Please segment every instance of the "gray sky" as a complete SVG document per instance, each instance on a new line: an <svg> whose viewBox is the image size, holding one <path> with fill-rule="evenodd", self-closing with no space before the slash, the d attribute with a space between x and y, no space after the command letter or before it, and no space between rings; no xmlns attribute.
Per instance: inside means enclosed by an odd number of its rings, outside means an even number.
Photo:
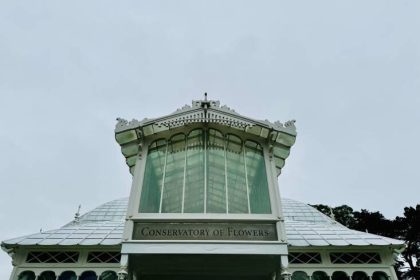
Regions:
<svg viewBox="0 0 420 280"><path fill-rule="evenodd" d="M112 199L128 196L131 178L113 134L116 117L135 118L154 117L169 113L208 92L211 99L218 99L240 113L254 118L285 121L297 119L298 138L279 180L283 196L307 202L334 205L348 204L355 209L379 210L390 218L402 214L403 207L420 203L419 145L420 141L420 1L355 1L147 1L0 1L0 225L0 240L60 227L72 219L79 203L84 212ZM9 256L0 251L0 279L7 279L11 269Z"/></svg>

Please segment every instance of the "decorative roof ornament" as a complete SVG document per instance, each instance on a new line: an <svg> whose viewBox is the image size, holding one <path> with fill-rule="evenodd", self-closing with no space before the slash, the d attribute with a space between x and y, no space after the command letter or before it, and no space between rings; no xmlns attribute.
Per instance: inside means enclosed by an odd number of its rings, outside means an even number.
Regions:
<svg viewBox="0 0 420 280"><path fill-rule="evenodd" d="M191 105L186 105L178 109L171 114L152 119L144 119L141 121L134 119L130 121L118 117L115 131L115 136L116 140L120 145L127 164L130 168L132 174L137 158L141 157L142 143L148 136L155 135L169 130L176 129L192 124L211 124L225 126L236 129L260 138L264 141L269 141L272 151L270 158L275 159L278 175L284 165L284 160L288 157L290 148L294 144L297 133L296 134L295 120L291 120L284 123L277 121L273 123L267 120L258 120L247 117L240 114L226 105L221 105L219 100L209 100L205 92L203 100L193 100Z"/></svg>
<svg viewBox="0 0 420 280"><path fill-rule="evenodd" d="M329 217L333 220L336 221L335 216L333 212L333 209L330 207L329 206L330 213Z"/></svg>
<svg viewBox="0 0 420 280"><path fill-rule="evenodd" d="M76 211L74 219L73 223L75 224L78 224L80 221L80 215L81 205L79 205L78 208L77 213Z"/></svg>

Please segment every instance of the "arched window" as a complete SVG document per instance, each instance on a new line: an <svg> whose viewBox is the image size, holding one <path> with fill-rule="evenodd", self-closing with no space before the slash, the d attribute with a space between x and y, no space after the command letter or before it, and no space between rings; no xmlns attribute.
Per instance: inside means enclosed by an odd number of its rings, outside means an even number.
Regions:
<svg viewBox="0 0 420 280"><path fill-rule="evenodd" d="M205 201L205 156L204 151L205 147L204 134L202 129L195 129L190 132L187 137L186 154L186 169L185 186L184 209L184 213L204 213Z"/></svg>
<svg viewBox="0 0 420 280"><path fill-rule="evenodd" d="M107 271L103 272L99 278L99 280L118 280L118 278L117 274L113 271Z"/></svg>
<svg viewBox="0 0 420 280"><path fill-rule="evenodd" d="M54 272L52 271L45 271L41 273L37 279L38 280L56 280L56 276Z"/></svg>
<svg viewBox="0 0 420 280"><path fill-rule="evenodd" d="M229 213L249 213L249 191L247 183L244 151L244 147L241 139L235 135L229 134L226 137L226 164L227 182L226 182L228 193L227 191L228 202L227 200L228 210Z"/></svg>
<svg viewBox="0 0 420 280"><path fill-rule="evenodd" d="M86 271L84 272L80 275L79 280L97 280L97 276L95 272L91 271Z"/></svg>
<svg viewBox="0 0 420 280"><path fill-rule="evenodd" d="M251 141L245 141L245 155L246 167L248 182L249 189L250 207L250 212L259 214L266 213L271 213L271 208L269 198L269 194L268 185L265 162L262 147L258 143Z"/></svg>
<svg viewBox="0 0 420 280"><path fill-rule="evenodd" d="M76 276L75 272L71 271L64 271L58 278L58 280L77 280L77 274Z"/></svg>
<svg viewBox="0 0 420 280"><path fill-rule="evenodd" d="M172 136L167 145L166 160L164 174L164 182L162 186L161 213L182 213L183 202L184 186L186 154L185 150L186 138L184 134L178 134L173 136Z"/></svg>
<svg viewBox="0 0 420 280"><path fill-rule="evenodd" d="M211 128L206 135L206 164L207 168L206 185L206 209L208 213L226 213L227 209L226 197L226 180L225 147L225 142L222 133Z"/></svg>
<svg viewBox="0 0 420 280"><path fill-rule="evenodd" d="M307 272L299 271L297 271L292 274L292 280L309 280L309 276L305 273Z"/></svg>
<svg viewBox="0 0 420 280"><path fill-rule="evenodd" d="M313 279L311 280L329 280L329 276L323 271L317 271L313 273L311 278Z"/></svg>
<svg viewBox="0 0 420 280"><path fill-rule="evenodd" d="M349 280L349 278L347 274L345 272L341 271L335 271L332 275L332 280Z"/></svg>
<svg viewBox="0 0 420 280"><path fill-rule="evenodd" d="M32 271L25 271L21 273L20 273L18 277L18 280L35 280L35 276L36 277L34 272Z"/></svg>
<svg viewBox="0 0 420 280"><path fill-rule="evenodd" d="M203 213L264 214L271 213L271 209L265 163L262 147L257 143L249 141L244 141L237 136L232 134L223 135L220 131L213 129L196 129L186 134L176 134L167 141L162 139L155 141L149 146L144 175L139 212L145 213Z"/></svg>
<svg viewBox="0 0 420 280"><path fill-rule="evenodd" d="M160 205L161 193L162 181L163 179L162 175L164 171L166 150L166 141L161 139L154 142L149 146L149 149L144 173L143 186L140 205L140 211L146 213L155 213L160 212Z"/></svg>
<svg viewBox="0 0 420 280"><path fill-rule="evenodd" d="M374 272L372 276L372 280L388 280L389 278L387 274L386 273L377 271L378 272Z"/></svg>
<svg viewBox="0 0 420 280"><path fill-rule="evenodd" d="M357 272L354 272L352 276L352 280L369 280L369 279L368 275L364 272L360 271L355 271Z"/></svg>

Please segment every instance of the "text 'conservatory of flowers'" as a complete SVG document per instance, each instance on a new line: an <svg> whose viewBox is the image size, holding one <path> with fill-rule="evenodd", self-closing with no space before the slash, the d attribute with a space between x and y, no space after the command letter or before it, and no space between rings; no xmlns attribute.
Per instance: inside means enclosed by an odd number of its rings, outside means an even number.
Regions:
<svg viewBox="0 0 420 280"><path fill-rule="evenodd" d="M393 268L394 254L405 247L402 241L349 229L304 203L280 197L278 180L296 138L296 129L293 120L284 123L255 120L241 115L216 101L208 100L206 95L204 100L193 101L191 106L185 106L171 114L159 118L127 121L119 118L115 131L115 137L133 177L130 197L108 202L57 229L4 241L1 246L12 258L13 270L10 280L67 280L214 279L355 280L374 280L397 279Z"/></svg>

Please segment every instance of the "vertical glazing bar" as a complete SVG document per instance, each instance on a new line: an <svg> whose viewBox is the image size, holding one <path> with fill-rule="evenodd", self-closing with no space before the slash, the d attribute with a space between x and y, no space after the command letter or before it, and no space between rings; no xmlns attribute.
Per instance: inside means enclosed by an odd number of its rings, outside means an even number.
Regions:
<svg viewBox="0 0 420 280"><path fill-rule="evenodd" d="M166 144L165 157L163 173L162 183L161 190L161 194L159 208L159 213L161 213L162 209L163 195L164 189L165 177L167 161L167 156L169 141Z"/></svg>
<svg viewBox="0 0 420 280"><path fill-rule="evenodd" d="M227 142L228 140L227 136L225 137L223 137L224 143L224 158L225 176L225 190L226 196L225 194L226 204L226 213L230 212L229 211L228 208L229 210L228 190L228 182L227 165L227 157L226 152L227 154Z"/></svg>
<svg viewBox="0 0 420 280"><path fill-rule="evenodd" d="M182 199L182 206L181 213L184 213L185 194L186 182L186 177L187 159L187 150L188 138L186 135L185 140L185 146L184 153L185 151L184 168L183 182Z"/></svg>
<svg viewBox="0 0 420 280"><path fill-rule="evenodd" d="M207 129L205 128L203 129L204 139L204 213L206 213L207 199Z"/></svg>
<svg viewBox="0 0 420 280"><path fill-rule="evenodd" d="M243 140L242 145L242 151L244 160L245 172L245 179L246 183L247 197L248 209L248 213L252 212L251 211L250 206L250 195L249 188L248 177L247 164L245 150L245 143Z"/></svg>

